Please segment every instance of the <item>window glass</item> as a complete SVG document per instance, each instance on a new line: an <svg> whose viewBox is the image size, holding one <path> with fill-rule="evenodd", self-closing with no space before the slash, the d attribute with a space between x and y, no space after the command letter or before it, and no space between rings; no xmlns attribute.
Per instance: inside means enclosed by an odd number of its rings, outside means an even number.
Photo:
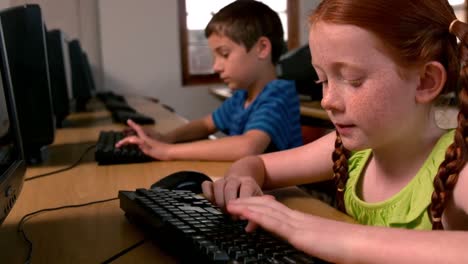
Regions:
<svg viewBox="0 0 468 264"><path fill-rule="evenodd" d="M450 5L451 4L455 11L455 13L457 17L460 21L466 21L466 12L465 1L463 0L449 0Z"/></svg>

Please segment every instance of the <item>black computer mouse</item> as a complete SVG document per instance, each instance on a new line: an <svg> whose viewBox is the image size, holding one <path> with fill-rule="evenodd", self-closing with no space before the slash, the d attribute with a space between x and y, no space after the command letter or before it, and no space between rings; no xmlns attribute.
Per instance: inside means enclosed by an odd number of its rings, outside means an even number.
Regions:
<svg viewBox="0 0 468 264"><path fill-rule="evenodd" d="M151 185L152 189L156 187L173 190L189 190L197 194L202 193L201 183L205 181L212 181L208 176L200 172L194 171L180 171L171 174L163 178Z"/></svg>

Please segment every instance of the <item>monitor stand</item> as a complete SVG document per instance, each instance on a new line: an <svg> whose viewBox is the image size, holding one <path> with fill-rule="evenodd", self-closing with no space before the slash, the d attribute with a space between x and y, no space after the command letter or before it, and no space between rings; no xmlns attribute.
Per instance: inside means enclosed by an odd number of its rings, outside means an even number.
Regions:
<svg viewBox="0 0 468 264"><path fill-rule="evenodd" d="M39 147L31 147L27 149L25 154L26 158L26 161L28 165L35 165L43 163L48 157L48 150L47 146L43 146Z"/></svg>
<svg viewBox="0 0 468 264"><path fill-rule="evenodd" d="M78 112L87 112L87 104L90 98L76 98L75 105L75 111Z"/></svg>

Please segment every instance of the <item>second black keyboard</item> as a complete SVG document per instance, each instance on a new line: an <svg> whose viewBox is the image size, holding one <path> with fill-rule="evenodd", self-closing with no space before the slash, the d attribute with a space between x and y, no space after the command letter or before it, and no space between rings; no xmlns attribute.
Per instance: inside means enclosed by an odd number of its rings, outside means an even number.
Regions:
<svg viewBox="0 0 468 264"><path fill-rule="evenodd" d="M115 144L126 136L124 132L118 131L101 131L99 135L98 141L96 145L95 158L99 165L119 164L130 163L136 163L154 161L154 159L148 156L141 151L137 145L126 145L116 149Z"/></svg>
<svg viewBox="0 0 468 264"><path fill-rule="evenodd" d="M130 119L136 123L142 125L151 124L155 124L155 119L138 112L132 112L124 110L116 110L112 112L112 117L115 122L119 123L126 124L128 119Z"/></svg>
<svg viewBox="0 0 468 264"><path fill-rule="evenodd" d="M224 214L203 197L190 191L170 190L160 188L138 189L134 191L119 191L120 206L130 221L140 227L145 229L159 245L162 249L176 256L184 263L309 263L327 263L322 260L309 256L293 247L286 242L261 229L248 233L244 230L247 221L235 221L229 216Z"/></svg>

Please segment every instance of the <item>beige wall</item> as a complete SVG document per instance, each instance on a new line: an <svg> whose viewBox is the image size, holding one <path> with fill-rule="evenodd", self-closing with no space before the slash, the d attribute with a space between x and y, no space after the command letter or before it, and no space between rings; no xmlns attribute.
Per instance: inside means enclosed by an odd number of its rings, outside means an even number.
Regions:
<svg viewBox="0 0 468 264"><path fill-rule="evenodd" d="M10 0L0 0L0 10L10 7L11 3L10 4Z"/></svg>
<svg viewBox="0 0 468 264"><path fill-rule="evenodd" d="M71 39L79 38L82 47L87 53L92 66L97 86L100 87L102 82L101 73L102 66L99 28L98 26L99 22L97 6L97 0L11 0L10 3L13 6L24 4L40 4L43 17L48 29L61 29Z"/></svg>

